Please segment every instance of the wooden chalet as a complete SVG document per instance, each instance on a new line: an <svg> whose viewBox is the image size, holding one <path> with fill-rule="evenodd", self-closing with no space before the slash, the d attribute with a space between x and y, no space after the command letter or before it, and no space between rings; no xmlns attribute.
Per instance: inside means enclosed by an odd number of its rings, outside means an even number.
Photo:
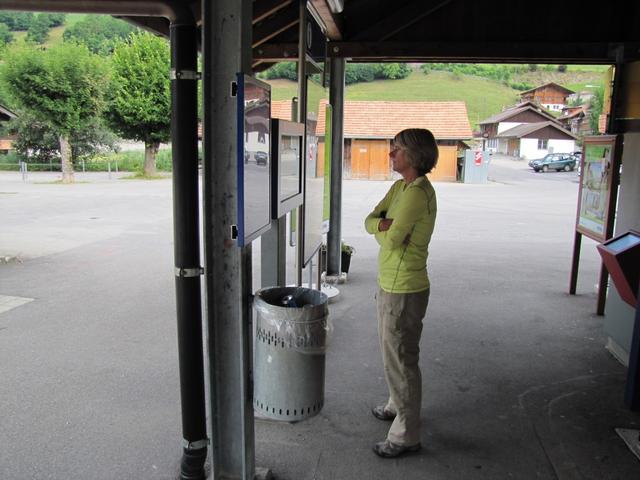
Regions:
<svg viewBox="0 0 640 480"><path fill-rule="evenodd" d="M491 151L506 154L514 149L509 147L507 143L500 135L503 132L523 124L528 124L544 122L551 122L558 123L556 119L543 108L539 105L530 101L526 101L506 109L499 113L479 122L480 132L480 136L486 141L485 148Z"/></svg>
<svg viewBox="0 0 640 480"><path fill-rule="evenodd" d="M575 93L575 92L553 82L551 82L541 86L525 91L520 94L522 101L531 101L537 103L550 110L555 111L561 111L567 102L567 97Z"/></svg>
<svg viewBox="0 0 640 480"><path fill-rule="evenodd" d="M9 135L0 135L0 154L5 154L13 149L13 142L15 138ZM13 119L17 118L17 115L2 105L0 105L0 122L7 122Z"/></svg>
<svg viewBox="0 0 640 480"><path fill-rule="evenodd" d="M506 149L505 153L509 155L526 159L538 158L552 152L563 153L568 153L576 150L575 142L578 138L556 122L552 121L545 122L525 123L504 131L498 135L499 139L505 141L506 145Z"/></svg>
<svg viewBox="0 0 640 480"><path fill-rule="evenodd" d="M574 107L565 107L562 112L562 115L556 119L562 124L565 129L578 136L591 135L593 132L590 123L591 114L590 114L588 105L582 105Z"/></svg>

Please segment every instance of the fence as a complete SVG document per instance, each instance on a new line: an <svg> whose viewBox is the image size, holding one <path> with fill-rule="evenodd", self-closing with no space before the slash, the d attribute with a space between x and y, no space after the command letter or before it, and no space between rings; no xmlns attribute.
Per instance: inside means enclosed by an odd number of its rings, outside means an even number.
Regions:
<svg viewBox="0 0 640 480"><path fill-rule="evenodd" d="M61 172L62 168L60 163L29 163L21 161L17 163L0 163L0 171L15 171L19 172L24 182L28 181L28 174L31 172ZM86 163L83 159L78 166L82 169L74 172L91 172L104 171L108 172L109 179L112 179L112 172L119 173L119 166L117 161L97 162Z"/></svg>

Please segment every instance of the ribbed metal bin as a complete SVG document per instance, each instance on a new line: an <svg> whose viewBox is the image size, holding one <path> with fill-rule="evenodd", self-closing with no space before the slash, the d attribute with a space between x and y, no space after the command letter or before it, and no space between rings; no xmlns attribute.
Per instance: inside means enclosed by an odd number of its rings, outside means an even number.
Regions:
<svg viewBox="0 0 640 480"><path fill-rule="evenodd" d="M322 409L324 401L325 356L328 320L328 298L324 293L312 289L297 287L273 287L260 290L255 294L256 325L254 367L254 408L257 416L278 420L293 422L302 420L316 415ZM282 299L291 294L295 307L283 306Z"/></svg>

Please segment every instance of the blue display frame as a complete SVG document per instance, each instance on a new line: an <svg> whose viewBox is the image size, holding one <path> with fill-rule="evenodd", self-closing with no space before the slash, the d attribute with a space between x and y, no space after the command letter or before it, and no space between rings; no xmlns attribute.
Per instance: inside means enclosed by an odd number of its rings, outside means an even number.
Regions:
<svg viewBox="0 0 640 480"><path fill-rule="evenodd" d="M237 172L237 246L244 247L270 229L271 223L271 169L270 165L271 159L271 151L270 138L266 142L267 154L264 183L267 187L267 192L258 204L265 205L264 211L266 212L257 225L247 225L247 193L246 183L248 175L245 168L247 147L245 140L245 122L247 113L245 103L247 86L257 87L267 93L269 105L269 112L266 119L267 135L270 137L271 88L269 84L243 73L237 73L237 156L236 160ZM256 189L252 189L251 193L256 193Z"/></svg>

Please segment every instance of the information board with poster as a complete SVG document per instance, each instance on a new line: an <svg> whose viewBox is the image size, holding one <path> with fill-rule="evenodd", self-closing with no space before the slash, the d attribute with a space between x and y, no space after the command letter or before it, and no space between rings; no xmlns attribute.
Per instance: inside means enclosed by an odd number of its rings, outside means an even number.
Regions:
<svg viewBox="0 0 640 480"><path fill-rule="evenodd" d="M238 142L237 149L238 153L237 164L238 198L237 242L240 247L248 244L270 228L271 220L271 183L270 112L271 98L270 85L240 72L237 76L237 100L238 110L237 126Z"/></svg>
<svg viewBox="0 0 640 480"><path fill-rule="evenodd" d="M569 291L570 295L576 293L581 244L583 235L599 242L603 242L612 236L619 180L622 150L621 136L613 135L584 137L582 157L580 167L576 222ZM607 269L602 265L598 286L597 314L604 315L608 279Z"/></svg>
<svg viewBox="0 0 640 480"><path fill-rule="evenodd" d="M599 136L597 137L585 137L583 147L583 153L581 161L578 203L576 225L576 230L592 239L602 242L606 240L607 226L612 219L609 218L609 205L612 182L613 162L616 136Z"/></svg>

